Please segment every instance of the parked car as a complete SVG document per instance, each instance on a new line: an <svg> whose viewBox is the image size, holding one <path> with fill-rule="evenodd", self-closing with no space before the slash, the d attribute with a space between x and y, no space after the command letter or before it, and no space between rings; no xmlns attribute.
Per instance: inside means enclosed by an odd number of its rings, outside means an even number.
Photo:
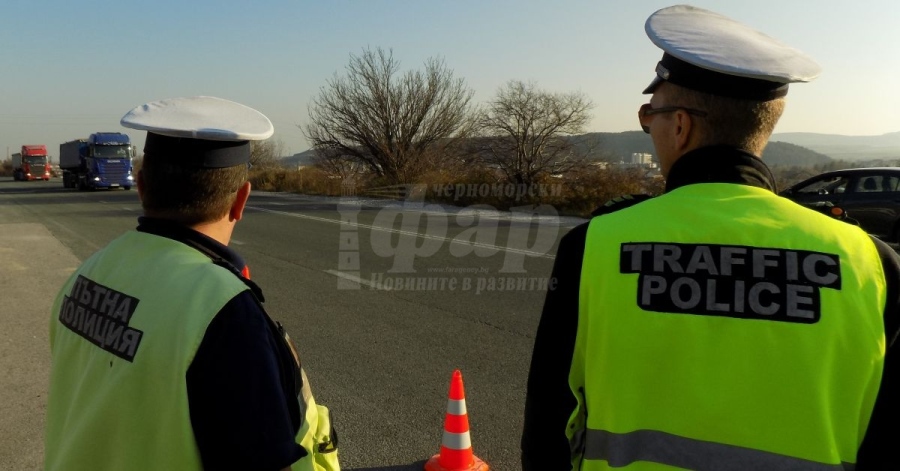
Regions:
<svg viewBox="0 0 900 471"><path fill-rule="evenodd" d="M841 209L848 216L858 222L861 227L869 233L889 242L900 243L900 167L880 167L849 169L827 172L801 182L781 192L781 195L798 203L821 211L825 209L831 211L830 205Z"/></svg>

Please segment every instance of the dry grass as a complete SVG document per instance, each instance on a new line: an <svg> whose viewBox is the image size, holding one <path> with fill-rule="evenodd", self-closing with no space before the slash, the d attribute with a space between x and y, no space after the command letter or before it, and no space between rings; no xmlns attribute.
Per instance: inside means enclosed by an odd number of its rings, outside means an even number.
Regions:
<svg viewBox="0 0 900 471"><path fill-rule="evenodd" d="M298 170L285 168L269 167L268 168L251 170L250 179L253 188L262 191L269 191L290 192L306 194L337 196L341 194L341 179L333 178L324 172L314 167L308 167Z"/></svg>
<svg viewBox="0 0 900 471"><path fill-rule="evenodd" d="M11 177L13 175L13 171L12 162L9 160L5 160L0 163L0 176L7 176Z"/></svg>
<svg viewBox="0 0 900 471"><path fill-rule="evenodd" d="M425 175L420 183L428 184L428 200L463 206L485 204L504 210L515 207L545 205L551 205L562 215L587 217L591 212L604 203L618 196L643 193L657 195L662 193L665 185L661 179L649 178L640 170L605 169L594 167L580 169L559 177L546 177L531 185L506 184L500 174L481 169L475 169L464 175Z"/></svg>
<svg viewBox="0 0 900 471"><path fill-rule="evenodd" d="M413 182L426 187L425 199L429 202L450 204L458 206L485 205L504 210L516 207L546 205L554 207L559 214L585 217L602 204L618 196L639 193L660 194L664 188L661 179L647 178L642 170L616 170L591 167L572 172L560 178L546 178L531 186L507 184L500 173L481 167L427 172ZM338 196L342 195L342 180L316 167L306 167L300 170L281 168L253 169L250 177L254 188L263 191L277 191L307 194ZM351 186L353 194L376 197L389 197L400 193L396 186L376 178L368 177L345 183L344 194Z"/></svg>
<svg viewBox="0 0 900 471"><path fill-rule="evenodd" d="M569 174L563 180L564 190L558 202L560 211L566 214L585 217L598 207L608 201L619 196L633 194L641 194L660 195L664 189L664 181L660 178L647 177L643 169L605 169L590 167Z"/></svg>

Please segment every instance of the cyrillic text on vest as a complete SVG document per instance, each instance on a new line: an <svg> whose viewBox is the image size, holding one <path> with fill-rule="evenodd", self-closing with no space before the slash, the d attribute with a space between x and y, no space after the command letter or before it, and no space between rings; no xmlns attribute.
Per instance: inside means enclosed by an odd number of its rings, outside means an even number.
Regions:
<svg viewBox="0 0 900 471"><path fill-rule="evenodd" d="M59 313L60 322L74 332L104 350L130 362L134 360L143 332L127 326L139 302L138 299L99 284L79 274L68 296L64 296Z"/></svg>

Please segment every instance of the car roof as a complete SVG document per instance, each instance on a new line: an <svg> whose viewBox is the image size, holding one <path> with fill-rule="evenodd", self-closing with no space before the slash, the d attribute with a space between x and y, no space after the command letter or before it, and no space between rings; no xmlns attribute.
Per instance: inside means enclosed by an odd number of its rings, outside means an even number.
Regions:
<svg viewBox="0 0 900 471"><path fill-rule="evenodd" d="M868 167L864 168L851 168L824 172L807 178L791 187L796 186L812 181L830 177L846 176L850 177L855 176L864 175L895 174L900 176L900 167Z"/></svg>
<svg viewBox="0 0 900 471"><path fill-rule="evenodd" d="M900 173L900 167L866 167L864 168L852 168L830 171L821 173L820 175L836 174L841 173L883 173L885 172Z"/></svg>

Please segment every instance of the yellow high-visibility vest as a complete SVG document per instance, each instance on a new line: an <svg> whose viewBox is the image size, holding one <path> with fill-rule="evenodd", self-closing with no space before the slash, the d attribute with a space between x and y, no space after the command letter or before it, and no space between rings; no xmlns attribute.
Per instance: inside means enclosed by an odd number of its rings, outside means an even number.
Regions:
<svg viewBox="0 0 900 471"><path fill-rule="evenodd" d="M881 380L886 346L883 319L886 285L876 246L862 230L802 207L759 187L722 183L691 184L624 210L595 218L588 228L580 286L578 332L568 381L578 403L566 429L572 446L574 470L735 469L840 469L853 464L867 427Z"/></svg>
<svg viewBox="0 0 900 471"><path fill-rule="evenodd" d="M202 470L202 466L190 419L186 374L209 325L223 306L249 287L232 272L214 264L208 256L180 242L141 232L128 232L88 259L69 279L55 301L50 329L52 360L51 381L46 422L45 469L75 471ZM300 410L306 417L295 439L310 453L292 466L297 470L324 469L313 462L313 451L322 437L313 436L322 426L328 427L328 417L319 418L319 411L306 386Z"/></svg>

